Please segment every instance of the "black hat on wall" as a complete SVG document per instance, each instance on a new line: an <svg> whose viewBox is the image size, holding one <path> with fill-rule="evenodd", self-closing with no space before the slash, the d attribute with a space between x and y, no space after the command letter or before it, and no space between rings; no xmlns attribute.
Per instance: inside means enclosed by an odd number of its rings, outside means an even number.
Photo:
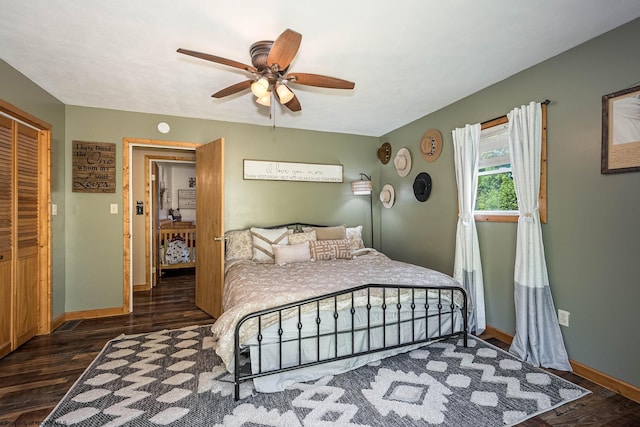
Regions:
<svg viewBox="0 0 640 427"><path fill-rule="evenodd" d="M421 202L425 201L429 198L432 187L432 182L431 178L429 174L425 172L420 172L416 177L413 184L413 188L414 194L417 200Z"/></svg>

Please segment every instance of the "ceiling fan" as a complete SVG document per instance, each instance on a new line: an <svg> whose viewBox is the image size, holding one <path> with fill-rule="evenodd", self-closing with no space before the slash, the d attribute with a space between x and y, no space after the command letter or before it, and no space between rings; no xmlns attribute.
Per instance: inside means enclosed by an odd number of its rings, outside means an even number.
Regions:
<svg viewBox="0 0 640 427"><path fill-rule="evenodd" d="M289 73L288 68L298 51L303 36L299 33L287 28L275 41L259 41L251 45L250 52L252 66L228 59L213 55L180 48L176 52L240 69L253 74L251 79L232 85L213 94L213 98L222 98L250 88L256 98L256 103L270 107L272 95L283 105L292 111L301 111L301 106L296 96L289 87L289 84L305 85L325 88L344 89L353 89L355 84L349 81L322 75L306 73Z"/></svg>

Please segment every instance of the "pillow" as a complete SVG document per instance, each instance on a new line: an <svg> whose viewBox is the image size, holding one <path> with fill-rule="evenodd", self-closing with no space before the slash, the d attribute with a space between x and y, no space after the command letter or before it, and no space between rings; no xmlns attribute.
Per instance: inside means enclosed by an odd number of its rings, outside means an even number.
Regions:
<svg viewBox="0 0 640 427"><path fill-rule="evenodd" d="M346 229L344 225L339 226L319 227L303 227L303 231L308 232L306 231L316 230L316 240L341 240L346 238Z"/></svg>
<svg viewBox="0 0 640 427"><path fill-rule="evenodd" d="M351 252L349 246L349 241L346 239L340 239L336 240L321 240L309 242L310 247L311 259L315 260L350 259L352 259Z"/></svg>
<svg viewBox="0 0 640 427"><path fill-rule="evenodd" d="M288 237L291 232L288 228L266 229L256 228L252 227L250 230L252 236L253 252L253 261L262 262L273 262L274 260L272 245L284 245L288 244Z"/></svg>
<svg viewBox="0 0 640 427"><path fill-rule="evenodd" d="M317 240L316 233L317 231L313 230L308 232L294 233L290 235L288 239L290 245L294 245L306 242L313 241Z"/></svg>
<svg viewBox="0 0 640 427"><path fill-rule="evenodd" d="M289 263L306 262L311 261L309 242L307 241L299 244L279 245L272 245L272 249L274 254L275 263L281 265Z"/></svg>
<svg viewBox="0 0 640 427"><path fill-rule="evenodd" d="M362 231L363 227L364 226L360 225L356 227L346 227L346 237L349 241L350 249L353 251L364 248L364 243L362 237Z"/></svg>
<svg viewBox="0 0 640 427"><path fill-rule="evenodd" d="M253 245L251 231L248 229L244 230L230 231L224 234L226 238L225 253L225 261L240 260L251 260L253 257Z"/></svg>

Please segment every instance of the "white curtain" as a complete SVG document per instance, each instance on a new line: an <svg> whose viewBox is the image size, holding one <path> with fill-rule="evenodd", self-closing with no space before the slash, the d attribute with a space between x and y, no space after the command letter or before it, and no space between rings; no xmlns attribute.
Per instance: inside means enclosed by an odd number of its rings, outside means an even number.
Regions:
<svg viewBox="0 0 640 427"><path fill-rule="evenodd" d="M516 330L510 352L531 364L567 371L571 370L559 325L549 285L538 205L540 186L540 173L542 138L542 121L541 104L533 102L526 106L522 106L513 110L508 114L511 163L519 210L519 217L517 229L516 258L514 279L516 322Z"/></svg>
<svg viewBox="0 0 640 427"><path fill-rule="evenodd" d="M473 212L475 206L478 180L479 148L481 124L475 124L452 130L453 138L456 179L458 191L458 202L459 210L456 237L456 243L454 269L454 278L459 281L467 292L470 300L468 317L469 331L480 335L486 328L483 278L477 232Z"/></svg>

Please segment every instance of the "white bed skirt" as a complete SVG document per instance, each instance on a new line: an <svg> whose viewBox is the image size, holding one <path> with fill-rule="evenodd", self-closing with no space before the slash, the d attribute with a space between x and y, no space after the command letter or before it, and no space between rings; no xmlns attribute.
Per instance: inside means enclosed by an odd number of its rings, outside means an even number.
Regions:
<svg viewBox="0 0 640 427"><path fill-rule="evenodd" d="M389 324L397 321L397 309L389 307L386 312L386 332L383 344L382 309L372 309L370 319L367 318L367 308L357 307L353 319L355 329L366 326L369 321L372 327L369 334L366 330L354 332L353 344L351 335L352 313L346 312L340 315L336 321L331 312L321 312L320 332L327 335L321 337L318 343L317 332L316 313L307 313L302 316L301 322L302 347L298 343L298 318L282 321L282 344L279 343L278 325L271 325L262 332L262 341L260 346L255 338L249 342L251 366L254 374L284 367L295 366L301 363L316 362L319 348L319 360L326 360L351 354L389 347L427 338L426 331L430 337L462 330L463 317L458 307L453 311L453 320L450 311L442 312L439 317L436 310L431 309L427 328L425 328L424 305L422 309L417 308L413 313L414 320L401 324L399 332L397 324ZM425 342L410 345L297 369L281 373L254 378L254 386L258 392L277 392L296 382L305 382L349 371L377 360L425 346ZM411 309L403 308L401 312L401 320L412 319ZM337 327L339 332L336 353L336 335L332 334ZM282 356L279 350L282 345Z"/></svg>

